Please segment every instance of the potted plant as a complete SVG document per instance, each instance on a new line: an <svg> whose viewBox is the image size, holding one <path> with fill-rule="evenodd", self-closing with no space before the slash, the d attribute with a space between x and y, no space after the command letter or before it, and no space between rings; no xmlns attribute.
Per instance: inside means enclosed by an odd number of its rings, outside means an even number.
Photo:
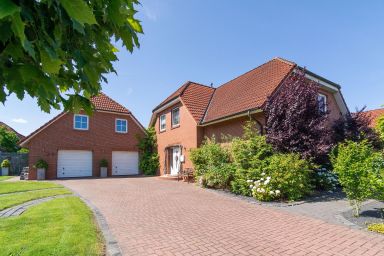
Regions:
<svg viewBox="0 0 384 256"><path fill-rule="evenodd" d="M107 177L107 175L108 161L106 159L102 159L100 162L100 177Z"/></svg>
<svg viewBox="0 0 384 256"><path fill-rule="evenodd" d="M11 165L10 161L7 159L6 159L2 161L1 166L2 170L1 171L1 175L6 176L10 175L9 174L9 169Z"/></svg>
<svg viewBox="0 0 384 256"><path fill-rule="evenodd" d="M42 159L39 159L36 163L34 167L37 169L37 180L44 180L45 178L45 174L48 167L48 166L47 162Z"/></svg>

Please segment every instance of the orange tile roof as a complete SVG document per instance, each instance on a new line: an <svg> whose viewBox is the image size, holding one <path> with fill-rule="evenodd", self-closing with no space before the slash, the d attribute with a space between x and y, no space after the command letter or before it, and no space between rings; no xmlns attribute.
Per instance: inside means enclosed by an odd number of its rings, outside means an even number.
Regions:
<svg viewBox="0 0 384 256"><path fill-rule="evenodd" d="M203 122L209 122L249 110L260 108L288 74L290 74L296 64L292 62L279 58L275 58L270 61L224 84L216 89Z"/></svg>
<svg viewBox="0 0 384 256"><path fill-rule="evenodd" d="M199 123L201 122L203 118L210 101L215 90L214 88L199 84L193 82L189 82L188 85L180 96L183 102L195 120Z"/></svg>
<svg viewBox="0 0 384 256"><path fill-rule="evenodd" d="M382 109L377 109L363 112L363 114L369 117L371 121L370 124L371 127L375 127L377 123L379 117L384 116L384 108L380 108Z"/></svg>
<svg viewBox="0 0 384 256"><path fill-rule="evenodd" d="M121 113L125 113L127 114L132 113L129 110L120 104L113 100L109 97L103 93L98 94L100 95L91 98L91 101L94 105L96 109L97 110L114 112Z"/></svg>

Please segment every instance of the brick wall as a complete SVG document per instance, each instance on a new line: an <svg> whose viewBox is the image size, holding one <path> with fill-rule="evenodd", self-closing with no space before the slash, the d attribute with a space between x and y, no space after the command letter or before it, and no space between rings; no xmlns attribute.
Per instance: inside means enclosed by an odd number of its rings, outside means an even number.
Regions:
<svg viewBox="0 0 384 256"><path fill-rule="evenodd" d="M112 155L112 151L138 151L137 145L138 143L136 136L143 136L143 132L130 116L122 114L116 114L100 112L95 112L89 119L89 130L84 131L73 129L73 114L68 113L47 127L30 140L27 146L29 149L29 166L31 169L31 177L35 177L33 166L40 158L46 160L49 166L46 175L46 179L55 179L57 176L57 156L58 150L88 150L93 152L93 176L100 176L100 171L99 164L100 160L104 158L108 160L109 165L108 170L108 175L111 175ZM115 132L115 118L127 119L128 125L128 133L124 134Z"/></svg>
<svg viewBox="0 0 384 256"><path fill-rule="evenodd" d="M189 158L189 152L191 148L197 148L197 124L187 109L180 103L178 103L164 110L158 114L155 125L155 129L157 134L158 150L159 155L160 159L160 169L158 173L159 175L163 175L164 166L166 154L165 153L165 149L173 145L182 145L183 147L182 152L186 160L182 167L186 168L193 167L193 166ZM176 128L171 128L171 110L178 107L180 108L180 126ZM166 114L166 131L160 132L159 122L159 118L162 114Z"/></svg>

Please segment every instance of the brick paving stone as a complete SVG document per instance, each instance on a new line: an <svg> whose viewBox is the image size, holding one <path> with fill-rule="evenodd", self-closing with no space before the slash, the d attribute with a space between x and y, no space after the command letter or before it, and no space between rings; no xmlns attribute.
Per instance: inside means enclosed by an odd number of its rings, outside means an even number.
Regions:
<svg viewBox="0 0 384 256"><path fill-rule="evenodd" d="M133 177L125 178L62 180L58 182L72 189L88 200L99 209L104 216L112 233L118 241L124 255L259 255L384 255L384 237L376 235L363 231L288 212L280 209L254 204L218 193L213 193L197 187L193 184L181 182L162 180L156 177Z"/></svg>

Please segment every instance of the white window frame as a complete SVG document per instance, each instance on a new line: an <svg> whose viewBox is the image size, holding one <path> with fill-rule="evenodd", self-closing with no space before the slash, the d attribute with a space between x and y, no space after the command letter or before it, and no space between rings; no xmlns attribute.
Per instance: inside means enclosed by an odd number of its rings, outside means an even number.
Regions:
<svg viewBox="0 0 384 256"><path fill-rule="evenodd" d="M180 125L180 108L178 107L171 110L171 124L172 128L179 127ZM178 110L179 120L178 124L174 124L173 121L173 117L175 109L176 110Z"/></svg>
<svg viewBox="0 0 384 256"><path fill-rule="evenodd" d="M115 120L115 132L118 133L128 133L128 123L127 119L123 119L117 118ZM126 130L124 131L118 131L117 129L118 125L117 127L117 121L125 121L126 123Z"/></svg>
<svg viewBox="0 0 384 256"><path fill-rule="evenodd" d="M320 105L319 107L319 111L323 112L324 113L328 112L327 111L327 96L325 94L319 93L317 97L318 97L317 100L319 104L319 97L324 98L324 112L321 110L320 109Z"/></svg>
<svg viewBox="0 0 384 256"><path fill-rule="evenodd" d="M75 114L73 120L73 128L76 130L89 130L89 116L87 115L79 114ZM87 128L77 128L76 125L76 117L86 117L87 123Z"/></svg>
<svg viewBox="0 0 384 256"><path fill-rule="evenodd" d="M160 132L166 131L166 114L162 114L161 116L160 114L159 121L159 128ZM162 130L162 119L164 116L164 127Z"/></svg>

